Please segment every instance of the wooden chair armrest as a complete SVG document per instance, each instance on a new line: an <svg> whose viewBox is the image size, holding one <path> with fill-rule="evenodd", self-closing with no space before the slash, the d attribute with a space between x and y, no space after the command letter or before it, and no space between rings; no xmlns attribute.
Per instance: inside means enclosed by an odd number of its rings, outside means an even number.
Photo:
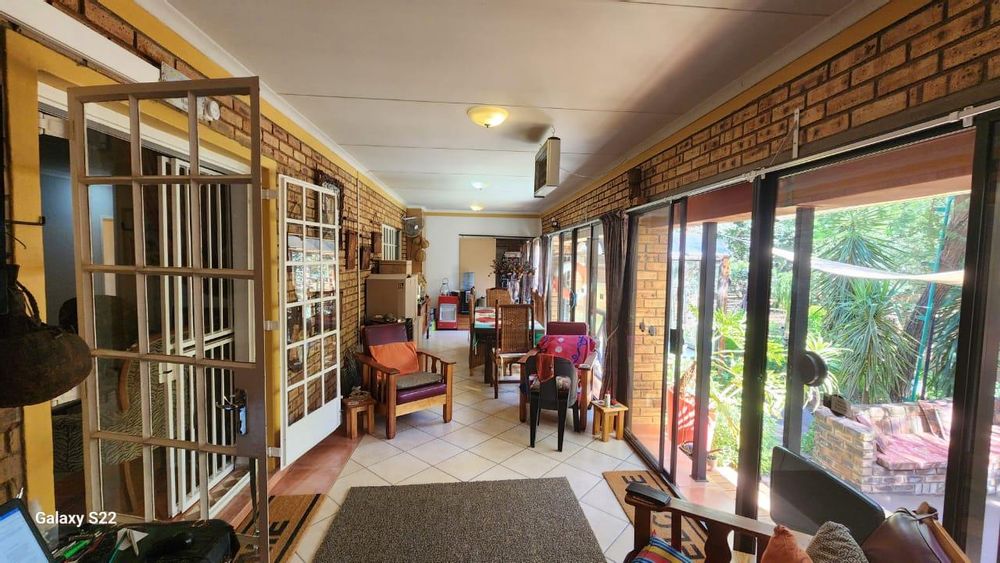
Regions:
<svg viewBox="0 0 1000 563"><path fill-rule="evenodd" d="M577 365L577 370L590 370L597 360L597 354L596 350L588 355L583 362Z"/></svg>
<svg viewBox="0 0 1000 563"><path fill-rule="evenodd" d="M514 362L520 364L527 363L528 359L540 353L538 349L531 349Z"/></svg>
<svg viewBox="0 0 1000 563"><path fill-rule="evenodd" d="M655 512L671 512L671 542L674 547L680 548L683 517L687 517L703 523L707 530L707 538L705 542L705 550L708 560L724 562L731 560L732 553L729 547L728 537L732 531L757 539L758 561L773 533L773 526L764 522L699 505L675 498L666 506L661 506L639 496L627 493L624 501L635 508L634 546L637 550L648 544L651 531L651 514ZM805 549L812 537L807 534L792 531L797 543Z"/></svg>
<svg viewBox="0 0 1000 563"><path fill-rule="evenodd" d="M423 356L435 360L439 363L445 365L454 365L456 362L449 361L445 360L439 356L426 352L418 350L417 352L418 356Z"/></svg>
<svg viewBox="0 0 1000 563"><path fill-rule="evenodd" d="M388 367L377 362L370 356L365 354L357 353L355 356L356 360L374 370L379 372L392 375L399 374L399 371L395 368Z"/></svg>

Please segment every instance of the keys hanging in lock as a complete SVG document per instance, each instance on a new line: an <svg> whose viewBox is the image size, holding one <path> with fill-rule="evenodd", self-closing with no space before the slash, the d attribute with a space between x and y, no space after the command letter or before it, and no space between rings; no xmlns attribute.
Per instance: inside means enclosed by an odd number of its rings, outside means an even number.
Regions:
<svg viewBox="0 0 1000 563"><path fill-rule="evenodd" d="M228 412L232 412L236 414L234 424L237 434L242 435L247 435L247 400L245 390L240 389L236 389L230 397L224 397L221 403L217 404L216 407Z"/></svg>

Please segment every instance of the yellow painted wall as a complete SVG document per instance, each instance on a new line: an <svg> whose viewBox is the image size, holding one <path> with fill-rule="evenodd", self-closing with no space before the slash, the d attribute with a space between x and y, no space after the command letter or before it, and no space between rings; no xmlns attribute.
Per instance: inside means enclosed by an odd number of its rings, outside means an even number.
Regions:
<svg viewBox="0 0 1000 563"><path fill-rule="evenodd" d="M111 80L24 36L8 31L6 35L8 110L11 149L10 188L13 218L31 220L41 215L41 198L38 132L38 81L58 87L109 84ZM29 500L38 502L43 511L54 511L55 503L50 405L45 403L24 408L24 432L26 467L26 487ZM44 252L41 227L14 225L11 232L28 248L16 247L14 258L21 266L20 279L37 298L41 312L46 310L45 295ZM277 319L278 293L276 238L277 214L275 203L268 201L264 207L264 263L268 268L265 280L265 318ZM280 424L278 336L268 333L265 355L272 398L268 404L268 419L275 429L269 439L271 445L278 445ZM186 131L187 116L160 104L143 104L143 119L167 130ZM199 132L204 147L239 160L249 161L249 150L234 141L201 125ZM262 158L264 187L275 187L277 165L272 159Z"/></svg>

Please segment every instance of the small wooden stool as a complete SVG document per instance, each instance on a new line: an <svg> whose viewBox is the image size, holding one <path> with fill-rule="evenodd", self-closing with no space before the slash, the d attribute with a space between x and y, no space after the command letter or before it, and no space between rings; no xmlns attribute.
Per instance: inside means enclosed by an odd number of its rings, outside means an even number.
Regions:
<svg viewBox="0 0 1000 563"><path fill-rule="evenodd" d="M624 436L624 424L625 412L629 409L625 405L618 403L608 406L603 405L603 401L591 403L595 410L593 426L593 435L596 436L600 433L602 441L606 442L609 440L609 436L612 425L615 427L615 436L617 440L622 440Z"/></svg>
<svg viewBox="0 0 1000 563"><path fill-rule="evenodd" d="M370 433L373 432L374 426L375 402L370 396L360 401L350 401L346 398L342 400L346 418L346 427L345 434L352 439L358 438L358 415L361 414L367 415L362 419L366 422L366 431Z"/></svg>

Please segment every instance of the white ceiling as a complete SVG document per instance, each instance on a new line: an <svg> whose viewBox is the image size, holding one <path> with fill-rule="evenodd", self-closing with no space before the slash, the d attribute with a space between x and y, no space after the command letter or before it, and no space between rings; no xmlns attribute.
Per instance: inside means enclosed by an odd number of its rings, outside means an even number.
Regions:
<svg viewBox="0 0 1000 563"><path fill-rule="evenodd" d="M851 23L842 17L852 0L654 0L642 1L596 0L296 0L164 0L263 81L410 205L439 210L466 210L475 202L489 211L539 211L546 202L532 198L533 157L541 141L552 131L562 139L562 184L550 198L563 197L622 161L635 147L677 121L696 106L796 40ZM470 123L464 112L475 103L507 106L511 117L502 126L487 130ZM488 184L481 192L472 188L472 181Z"/></svg>

